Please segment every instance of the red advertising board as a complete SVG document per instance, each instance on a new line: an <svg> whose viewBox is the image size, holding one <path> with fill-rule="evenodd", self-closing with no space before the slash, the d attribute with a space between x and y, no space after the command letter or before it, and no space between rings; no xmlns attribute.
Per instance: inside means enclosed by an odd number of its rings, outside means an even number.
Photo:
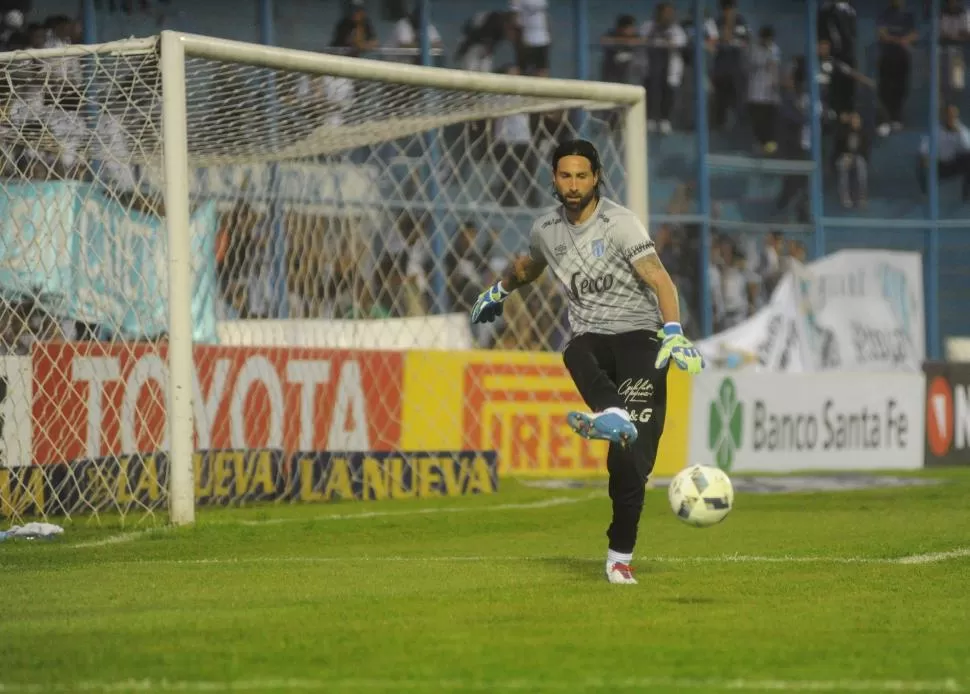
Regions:
<svg viewBox="0 0 970 694"><path fill-rule="evenodd" d="M278 449L289 453L297 451L390 451L400 447L403 355L397 352L308 349L197 346L194 351L193 402L197 449ZM167 448L165 405L167 370L164 344L47 343L33 347L34 401L33 462L44 464L119 454L146 453Z"/></svg>

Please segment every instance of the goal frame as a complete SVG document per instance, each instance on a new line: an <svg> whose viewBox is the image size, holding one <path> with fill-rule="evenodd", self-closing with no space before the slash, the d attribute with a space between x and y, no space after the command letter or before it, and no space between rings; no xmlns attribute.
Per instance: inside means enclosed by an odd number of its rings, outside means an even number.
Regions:
<svg viewBox="0 0 970 694"><path fill-rule="evenodd" d="M190 238L189 169L187 120L186 59L192 57L282 70L423 87L564 100L580 99L623 106L624 130L623 156L626 175L626 203L645 225L649 222L647 164L646 97L644 87L577 80L498 75L445 68L419 66L295 50L164 30L159 41L162 90L162 115L165 222L168 240L169 304L168 381L169 475L169 519L175 525L193 524L195 516L193 463L194 433L192 398L193 346L191 307L192 259Z"/></svg>

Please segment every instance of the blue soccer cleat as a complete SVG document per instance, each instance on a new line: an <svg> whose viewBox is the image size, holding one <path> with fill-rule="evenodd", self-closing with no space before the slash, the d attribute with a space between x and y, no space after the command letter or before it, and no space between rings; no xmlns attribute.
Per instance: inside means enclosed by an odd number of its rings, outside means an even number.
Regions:
<svg viewBox="0 0 970 694"><path fill-rule="evenodd" d="M632 443L637 439L638 433L634 424L628 419L615 412L587 413L572 411L567 414L567 421L572 429L581 436L587 439L601 439L625 445Z"/></svg>

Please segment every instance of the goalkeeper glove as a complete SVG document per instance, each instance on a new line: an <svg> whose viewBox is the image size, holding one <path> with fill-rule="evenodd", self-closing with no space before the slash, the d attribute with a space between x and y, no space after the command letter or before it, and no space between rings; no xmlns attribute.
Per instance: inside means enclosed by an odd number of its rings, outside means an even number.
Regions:
<svg viewBox="0 0 970 694"><path fill-rule="evenodd" d="M694 345L683 335L682 328L679 323L672 322L665 324L658 334L662 342L655 364L655 368L662 369L667 366L668 362L672 359L676 366L692 375L698 374L705 366L704 359Z"/></svg>
<svg viewBox="0 0 970 694"><path fill-rule="evenodd" d="M497 317L501 315L504 309L503 303L510 293L502 287L501 281L499 281L481 293L471 311L471 319L472 323L492 323Z"/></svg>

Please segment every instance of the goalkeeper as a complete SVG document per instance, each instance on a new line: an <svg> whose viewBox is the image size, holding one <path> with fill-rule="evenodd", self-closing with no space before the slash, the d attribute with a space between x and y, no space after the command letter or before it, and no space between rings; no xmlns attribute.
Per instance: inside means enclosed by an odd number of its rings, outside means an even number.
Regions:
<svg viewBox="0 0 970 694"><path fill-rule="evenodd" d="M664 424L667 394L666 375L669 361L694 375L704 367L702 357L682 333L676 288L660 260L646 228L633 212L600 195L602 168L596 147L585 139L562 142L553 153L552 164L555 192L561 206L536 220L530 232L530 253L514 259L505 277L482 293L471 311L472 322L494 322L510 292L536 280L548 266L559 280L567 297L571 337L563 354L565 365L583 399L593 412L569 412L568 423L583 438L610 440L607 462L612 513L605 575L611 583L636 584L630 568L648 476L653 469Z"/></svg>

